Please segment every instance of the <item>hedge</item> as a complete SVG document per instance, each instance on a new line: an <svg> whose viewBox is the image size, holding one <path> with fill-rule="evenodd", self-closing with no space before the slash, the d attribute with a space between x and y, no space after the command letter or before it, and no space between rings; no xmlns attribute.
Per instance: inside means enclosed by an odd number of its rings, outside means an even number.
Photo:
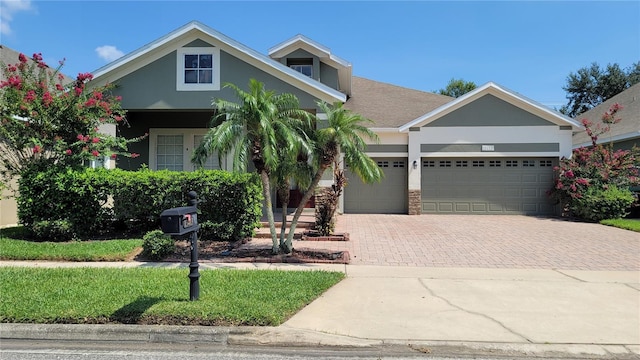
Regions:
<svg viewBox="0 0 640 360"><path fill-rule="evenodd" d="M252 236L259 223L262 212L262 197L261 184L257 175L250 173L234 173L218 170L202 170L193 172L153 171L146 169L136 171L96 169L72 170L52 167L44 170L27 172L22 176L19 184L18 215L21 223L28 228L39 228L34 224L45 221L57 224L61 221L69 222L76 237L83 237L104 231L111 231L115 227L142 232L159 228L159 215L164 209L187 205L186 193L192 190L198 193L200 202L198 219L201 226L200 237L224 240L237 240Z"/></svg>

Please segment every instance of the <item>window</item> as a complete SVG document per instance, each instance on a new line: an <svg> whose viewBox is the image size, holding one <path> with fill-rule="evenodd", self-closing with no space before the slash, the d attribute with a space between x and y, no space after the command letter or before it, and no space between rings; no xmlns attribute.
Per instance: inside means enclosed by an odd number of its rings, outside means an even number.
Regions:
<svg viewBox="0 0 640 360"><path fill-rule="evenodd" d="M165 129L151 128L149 132L149 167L153 170L193 171L197 168L191 162L191 158L193 151L200 143L206 133L206 129ZM212 154L206 161L203 167L208 170L225 169L225 158L219 159L217 154Z"/></svg>
<svg viewBox="0 0 640 360"><path fill-rule="evenodd" d="M535 167L535 161L533 160L523 160L522 162L522 166L525 167Z"/></svg>
<svg viewBox="0 0 640 360"><path fill-rule="evenodd" d="M501 160L490 160L489 163L489 167L501 167Z"/></svg>
<svg viewBox="0 0 640 360"><path fill-rule="evenodd" d="M516 160L506 160L506 167L517 167L518 165L518 161Z"/></svg>
<svg viewBox="0 0 640 360"><path fill-rule="evenodd" d="M287 60L287 65L294 70L299 72L309 77L313 77L313 58L291 58Z"/></svg>
<svg viewBox="0 0 640 360"><path fill-rule="evenodd" d="M384 168L388 168L389 166L389 162L387 161L377 161L378 168L379 167Z"/></svg>
<svg viewBox="0 0 640 360"><path fill-rule="evenodd" d="M169 170L182 171L184 162L183 149L183 135L158 135L156 145L156 170Z"/></svg>
<svg viewBox="0 0 640 360"><path fill-rule="evenodd" d="M435 167L435 161L433 160L427 160L423 161L423 167Z"/></svg>
<svg viewBox="0 0 640 360"><path fill-rule="evenodd" d="M218 48L210 47L187 47L177 50L177 76L176 89L179 91L197 91L220 90L219 67L219 63L220 53Z"/></svg>
<svg viewBox="0 0 640 360"><path fill-rule="evenodd" d="M485 165L485 161L483 160L474 160L472 163L472 167L484 167Z"/></svg>
<svg viewBox="0 0 640 360"><path fill-rule="evenodd" d="M439 161L439 166L442 167L451 167L451 161Z"/></svg>
<svg viewBox="0 0 640 360"><path fill-rule="evenodd" d="M468 161L464 160L457 160L456 163L456 167L468 167Z"/></svg>
<svg viewBox="0 0 640 360"><path fill-rule="evenodd" d="M393 167L396 168L404 168L405 166L405 162L403 161L393 161Z"/></svg>
<svg viewBox="0 0 640 360"><path fill-rule="evenodd" d="M290 65L290 67L294 70L299 72L309 77L312 77L312 72L313 68L312 65Z"/></svg>
<svg viewBox="0 0 640 360"><path fill-rule="evenodd" d="M552 161L550 160L540 160L539 166L542 167L552 167Z"/></svg>

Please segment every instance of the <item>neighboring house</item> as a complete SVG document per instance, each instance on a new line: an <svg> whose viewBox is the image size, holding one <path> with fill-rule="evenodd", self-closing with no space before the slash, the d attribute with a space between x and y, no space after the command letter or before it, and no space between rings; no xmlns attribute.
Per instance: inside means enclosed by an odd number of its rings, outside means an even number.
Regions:
<svg viewBox="0 0 640 360"><path fill-rule="evenodd" d="M296 94L303 108L322 117L315 101L344 102L346 107L373 120L370 126L380 137L380 144L370 144L367 151L384 171L385 177L381 184L365 185L354 176L350 176L340 208L347 213L410 213L553 214L554 210L545 193L552 186L553 168L561 156L571 156L573 131L583 130L579 123L519 94L493 83L488 83L456 99L352 76L352 65L331 53L329 49L300 34L270 49L265 56L198 22L192 22L95 71L93 84L115 83L131 127L121 129L122 135L133 138L148 132L148 139L132 145L131 150L142 155L136 159L118 159L117 167L135 170L145 163L152 169L192 170L190 155L207 130L213 111L211 105L213 97L236 101L233 92L221 87L227 81L245 89L251 77L263 82L266 88ZM206 167L213 169L231 169L230 157L218 161L218 156L212 156ZM332 182L329 175L320 185L329 186Z"/></svg>
<svg viewBox="0 0 640 360"><path fill-rule="evenodd" d="M615 115L622 120L617 124L611 125L609 132L599 136L597 143L613 143L614 149L618 149L629 150L640 144L640 83L634 85L617 95L588 111L578 116L577 120L587 119L595 125L599 124L603 126L601 119L604 113L608 111L613 104L618 103L623 108ZM591 138L584 131L574 134L573 139L573 147L578 148L584 146L592 146Z"/></svg>

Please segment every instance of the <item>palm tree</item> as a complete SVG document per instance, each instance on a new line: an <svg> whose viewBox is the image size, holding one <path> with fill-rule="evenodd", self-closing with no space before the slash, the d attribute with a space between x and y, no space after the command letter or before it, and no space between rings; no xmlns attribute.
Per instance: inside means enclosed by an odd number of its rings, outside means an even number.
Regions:
<svg viewBox="0 0 640 360"><path fill-rule="evenodd" d="M221 156L233 151L233 171L246 171L247 161L251 160L262 182L266 210L273 244L272 251L275 255L279 250L271 199L270 182L271 172L277 168L279 160L278 149L293 151L305 140L303 135L297 130L305 128L305 121L309 120L309 114L299 108L299 100L292 94L277 94L273 91L264 90L264 84L252 78L249 83L249 92L245 91L233 84L225 84L224 88L231 88L240 100L236 103L221 99L214 99L212 104L217 112L212 121L215 126L210 129L194 152L192 162L201 167L210 155L217 152Z"/></svg>
<svg viewBox="0 0 640 360"><path fill-rule="evenodd" d="M281 205L282 217L282 221L280 233L280 246L284 251L285 237L287 226L287 222L288 204L290 200L290 195L291 181L294 180L300 190L305 191L310 184L313 173L313 169L306 159L309 155L310 150L307 142L300 144L305 146L299 151L289 151L285 148L279 149L285 151L279 151L280 160L278 165L274 171L272 177L276 185L276 192L277 198Z"/></svg>
<svg viewBox="0 0 640 360"><path fill-rule="evenodd" d="M373 183L381 180L383 176L382 170L378 167L376 162L365 153L366 145L363 136L378 142L378 136L368 128L363 125L363 123L372 121L363 117L344 108L342 103L336 102L332 106L324 102L318 102L318 108L327 115L326 126L322 126L310 134L314 144L314 153L313 160L316 171L310 185L304 195L293 217L285 245L283 250L289 253L292 249L292 239L298 220L304 209L304 205L314 194L315 190L325 171L339 159L340 153L344 153L344 159L350 169L366 183Z"/></svg>

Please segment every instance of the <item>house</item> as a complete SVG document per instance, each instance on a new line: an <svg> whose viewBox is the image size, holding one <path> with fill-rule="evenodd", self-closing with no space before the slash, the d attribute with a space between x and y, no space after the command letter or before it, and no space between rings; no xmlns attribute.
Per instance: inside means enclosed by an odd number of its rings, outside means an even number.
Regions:
<svg viewBox="0 0 640 360"><path fill-rule="evenodd" d="M271 48L265 56L201 23L194 21L95 71L93 85L116 83L116 94L122 96L122 106L128 110L129 128L121 129L122 135L133 138L148 132L149 137L131 147L131 151L142 155L136 159L119 159L117 167L135 170L145 163L152 169L192 170L190 154L207 130L213 112L211 104L213 97L236 101L232 92L221 85L228 82L245 89L251 77L263 82L266 88L294 94L299 98L301 107L321 117L315 101L343 102L347 108L373 120L371 127L380 137L380 143L368 145L367 152L384 169L385 177L381 184L365 185L347 171L349 182L341 202L341 210L348 213L409 213L552 214L554 210L545 193L552 185L553 169L561 156L571 156L573 132L583 129L578 122L497 84L488 83L457 99L382 83L352 75L352 64L332 53L330 49L302 35L298 35ZM230 169L232 159L212 156L207 164L209 169ZM332 181L327 177L319 186L329 186Z"/></svg>
<svg viewBox="0 0 640 360"><path fill-rule="evenodd" d="M612 125L609 132L601 135L597 142L600 143L612 143L614 149L630 150L635 146L640 145L640 82L577 117L580 120L585 119L594 124L601 124L601 117L613 104L617 103L623 107L618 112L615 117L621 119L620 123ZM573 147L576 148L593 145L590 138L584 130L573 135Z"/></svg>

